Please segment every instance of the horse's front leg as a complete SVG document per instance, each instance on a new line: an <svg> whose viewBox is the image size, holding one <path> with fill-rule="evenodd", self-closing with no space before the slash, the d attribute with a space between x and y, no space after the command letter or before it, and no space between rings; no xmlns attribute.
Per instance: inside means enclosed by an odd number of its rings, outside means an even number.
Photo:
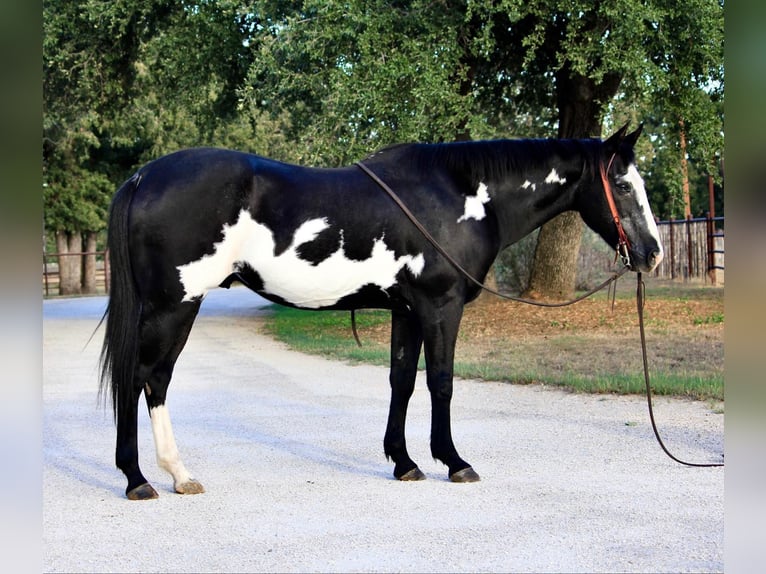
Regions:
<svg viewBox="0 0 766 574"><path fill-rule="evenodd" d="M390 372L391 400L388 420L384 443L384 449L386 456L395 462L394 476L402 481L423 480L425 476L410 457L407 451L405 436L405 423L408 404L414 388L417 371L417 365L422 345L422 337L420 323L414 313L392 311L391 351L391 368Z"/></svg>
<svg viewBox="0 0 766 574"><path fill-rule="evenodd" d="M448 303L446 306L428 311L430 316L424 315L422 319L427 373L427 383L431 397L432 408L431 449L433 457L447 465L450 480L454 482L474 482L480 479L479 475L472 469L471 465L461 458L454 445L451 432L450 408L453 391L454 354L460 322L462 317L463 307L461 303Z"/></svg>

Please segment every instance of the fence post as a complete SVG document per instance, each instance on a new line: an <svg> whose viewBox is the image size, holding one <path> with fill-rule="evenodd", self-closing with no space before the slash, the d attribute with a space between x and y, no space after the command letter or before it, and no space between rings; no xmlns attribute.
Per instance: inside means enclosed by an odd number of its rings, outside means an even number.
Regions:
<svg viewBox="0 0 766 574"><path fill-rule="evenodd" d="M715 254L714 253L715 248L714 223L709 210L706 214L706 235L707 257L707 275L709 276L712 286L716 285Z"/></svg>
<svg viewBox="0 0 766 574"><path fill-rule="evenodd" d="M48 270L47 265L47 258L44 250L43 249L44 274L44 280L45 296L47 297L49 294Z"/></svg>
<svg viewBox="0 0 766 574"><path fill-rule="evenodd" d="M675 279L675 253L674 230L674 218L671 216L669 220L670 250L670 271L671 279Z"/></svg>
<svg viewBox="0 0 766 574"><path fill-rule="evenodd" d="M691 224L691 214L687 214L686 219L687 250L687 261L688 269L687 278L693 277L693 256L692 247Z"/></svg>
<svg viewBox="0 0 766 574"><path fill-rule="evenodd" d="M110 270L109 255L109 251L107 248L104 252L104 272L105 276L104 280L105 284L105 291L107 295L110 293Z"/></svg>
<svg viewBox="0 0 766 574"><path fill-rule="evenodd" d="M661 277L660 276L660 269L661 265L657 265L655 269L654 274L655 278ZM654 216L655 223L658 227L659 229L659 223L660 221L658 217ZM660 240L662 240L662 234L660 231Z"/></svg>

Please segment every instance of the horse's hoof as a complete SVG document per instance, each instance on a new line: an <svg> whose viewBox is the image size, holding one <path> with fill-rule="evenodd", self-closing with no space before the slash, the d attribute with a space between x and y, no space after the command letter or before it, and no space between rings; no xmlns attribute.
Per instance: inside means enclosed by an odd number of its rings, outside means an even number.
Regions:
<svg viewBox="0 0 766 574"><path fill-rule="evenodd" d="M409 471L398 478L401 481L418 481L426 479L426 476L417 466Z"/></svg>
<svg viewBox="0 0 766 574"><path fill-rule="evenodd" d="M205 492L204 488L201 483L194 479L191 479L186 482L181 484L176 484L174 487L176 492L180 494L200 494Z"/></svg>
<svg viewBox="0 0 766 574"><path fill-rule="evenodd" d="M471 482L476 482L480 480L479 476L470 466L466 468L456 472L449 476L450 481L458 483Z"/></svg>
<svg viewBox="0 0 766 574"><path fill-rule="evenodd" d="M145 483L126 493L129 500L146 500L155 499L159 497L157 492L149 483Z"/></svg>

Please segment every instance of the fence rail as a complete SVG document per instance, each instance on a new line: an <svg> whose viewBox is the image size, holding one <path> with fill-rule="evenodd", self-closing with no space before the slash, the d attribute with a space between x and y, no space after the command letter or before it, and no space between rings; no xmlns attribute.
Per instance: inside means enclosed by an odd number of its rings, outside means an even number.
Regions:
<svg viewBox="0 0 766 574"><path fill-rule="evenodd" d="M682 279L701 278L715 285L724 283L724 244L723 217L712 217L708 216L701 218L690 218L657 222L662 243L665 251L665 257L656 271L656 276L671 279Z"/></svg>

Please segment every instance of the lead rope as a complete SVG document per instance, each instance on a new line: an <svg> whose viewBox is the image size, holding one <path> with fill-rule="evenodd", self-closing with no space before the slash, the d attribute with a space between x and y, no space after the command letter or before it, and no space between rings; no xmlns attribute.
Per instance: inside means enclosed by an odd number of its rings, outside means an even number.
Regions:
<svg viewBox="0 0 766 574"><path fill-rule="evenodd" d="M667 456L680 464L692 467L723 467L724 463L692 463L681 460L672 454L665 445L659 433L655 420L653 409L651 388L649 374L643 314L643 310L645 302L645 285L643 281L641 272L637 272L637 282L636 299L638 316L645 384L648 409L652 428L658 443Z"/></svg>
<svg viewBox="0 0 766 574"><path fill-rule="evenodd" d="M574 304L590 296L608 286L612 289L612 283L615 283L612 306L616 295L616 280L630 270L628 252L629 242L620 222L608 182L608 168L601 164L600 173L609 205L618 229L619 241L617 248L617 254L625 265L601 284L573 300L557 303L548 303L512 296L488 287L468 273L432 236L391 188L361 161L355 164L383 189L399 207L421 233L442 256L470 281L482 289L502 298L542 307L561 307ZM637 272L637 304L646 390L650 419L655 436L663 451L673 460L683 465L695 467L723 467L724 463L708 463L702 464L685 462L672 455L665 446L659 434L654 418L649 377L643 318L643 310L645 299L645 291L641 273ZM352 329L357 345L361 347L356 325L355 310L351 310ZM610 166L615 155L608 161Z"/></svg>

